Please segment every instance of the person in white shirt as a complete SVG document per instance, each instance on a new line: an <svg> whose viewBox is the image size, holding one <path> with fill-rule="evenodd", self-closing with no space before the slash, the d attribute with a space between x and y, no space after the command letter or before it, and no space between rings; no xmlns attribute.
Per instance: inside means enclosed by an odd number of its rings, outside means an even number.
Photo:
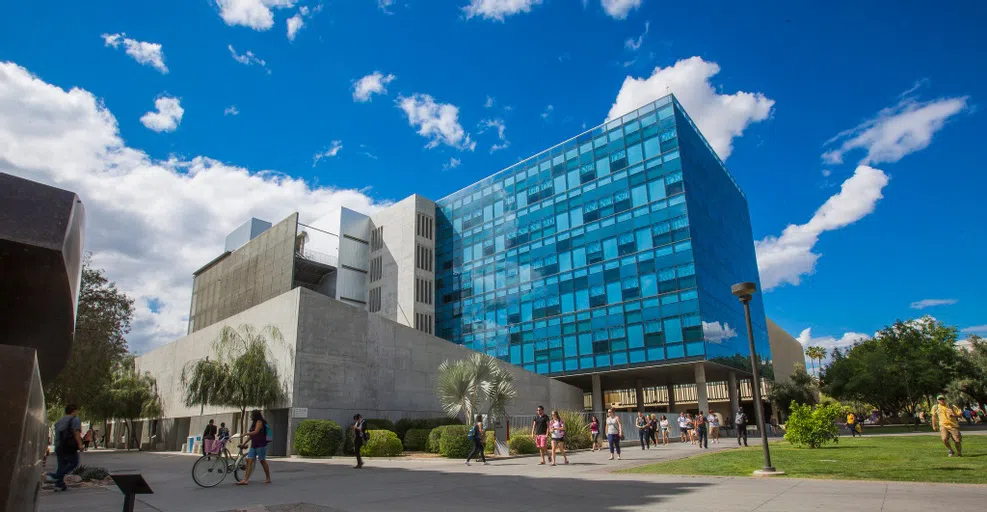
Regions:
<svg viewBox="0 0 987 512"><path fill-rule="evenodd" d="M660 422L660 427L662 439L662 443L666 446L669 442L669 422L666 416L662 414Z"/></svg>
<svg viewBox="0 0 987 512"><path fill-rule="evenodd" d="M714 444L718 444L720 425L720 420L718 414L713 412L709 412L707 419L709 424L709 437Z"/></svg>
<svg viewBox="0 0 987 512"><path fill-rule="evenodd" d="M689 435L688 420L685 415L685 412L681 412L677 420L680 432L680 442L684 443Z"/></svg>

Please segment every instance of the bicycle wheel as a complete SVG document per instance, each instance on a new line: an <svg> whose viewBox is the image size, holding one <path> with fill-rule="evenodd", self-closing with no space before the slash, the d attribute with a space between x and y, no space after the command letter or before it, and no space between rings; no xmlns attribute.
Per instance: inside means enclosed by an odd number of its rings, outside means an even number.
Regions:
<svg viewBox="0 0 987 512"><path fill-rule="evenodd" d="M202 487L206 488L215 486L222 482L226 477L229 471L228 462L224 457L216 454L207 454L199 458L192 467L192 476L195 483Z"/></svg>
<svg viewBox="0 0 987 512"><path fill-rule="evenodd" d="M246 474L246 470L247 460L246 456L241 452L238 456L234 462L233 471L234 476L237 482L242 481Z"/></svg>

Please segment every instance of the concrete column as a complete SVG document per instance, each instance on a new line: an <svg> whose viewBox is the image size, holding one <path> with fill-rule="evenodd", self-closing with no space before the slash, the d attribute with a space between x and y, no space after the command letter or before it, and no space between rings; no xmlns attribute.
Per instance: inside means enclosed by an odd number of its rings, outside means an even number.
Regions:
<svg viewBox="0 0 987 512"><path fill-rule="evenodd" d="M670 414L676 412L675 393L674 389L675 389L673 384L666 384L667 391L669 404L668 406L668 410Z"/></svg>
<svg viewBox="0 0 987 512"><path fill-rule="evenodd" d="M698 363L694 366L697 391L698 408L705 413L709 412L708 392L706 380L704 364L702 363Z"/></svg>
<svg viewBox="0 0 987 512"><path fill-rule="evenodd" d="M643 385L642 380L638 379L636 382L636 392L637 410L641 412L645 411L644 402Z"/></svg>
<svg viewBox="0 0 987 512"><path fill-rule="evenodd" d="M591 376L592 382L592 408L593 412L605 412L603 401L603 395L600 376L601 375L595 374Z"/></svg>
<svg viewBox="0 0 987 512"><path fill-rule="evenodd" d="M730 404L731 420L740 408L739 393L738 383L736 373L737 372L731 371L728 376L728 392Z"/></svg>

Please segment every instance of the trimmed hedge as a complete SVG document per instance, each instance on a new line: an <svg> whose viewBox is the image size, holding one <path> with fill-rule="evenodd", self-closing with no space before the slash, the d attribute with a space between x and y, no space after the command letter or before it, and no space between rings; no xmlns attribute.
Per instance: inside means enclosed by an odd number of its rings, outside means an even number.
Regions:
<svg viewBox="0 0 987 512"><path fill-rule="evenodd" d="M517 455L537 454L539 451L532 436L521 434L513 434L510 438L508 443L510 451L510 453Z"/></svg>
<svg viewBox="0 0 987 512"><path fill-rule="evenodd" d="M485 432L484 450L485 454L493 454L495 450L496 445L496 441L495 434L491 429Z"/></svg>
<svg viewBox="0 0 987 512"><path fill-rule="evenodd" d="M343 432L341 427L336 423L330 420L316 420L304 420L300 422L295 432L294 445L298 455L309 457L328 456L336 454L342 440Z"/></svg>
<svg viewBox="0 0 987 512"><path fill-rule="evenodd" d="M440 453L440 443L441 437L444 431L449 426L440 426L432 429L429 434L426 446L426 450L430 453L434 453L436 454Z"/></svg>
<svg viewBox="0 0 987 512"><path fill-rule="evenodd" d="M403 443L406 450L413 451L425 451L427 447L428 439L432 429L408 429L405 435Z"/></svg>
<svg viewBox="0 0 987 512"><path fill-rule="evenodd" d="M472 450L473 446L473 440L467 437L470 428L465 425L452 425L443 427L439 443L441 456L452 458L466 458Z"/></svg>
<svg viewBox="0 0 987 512"><path fill-rule="evenodd" d="M367 457L391 457L400 455L403 450L403 446L401 442L393 431L385 430L370 430L370 439L361 447L361 455Z"/></svg>
<svg viewBox="0 0 987 512"><path fill-rule="evenodd" d="M433 418L422 418L414 419L404 418L397 421L394 425L394 432L403 440L408 430L413 429L421 429L430 430L440 426L459 424L462 423L457 419L442 417L437 417Z"/></svg>
<svg viewBox="0 0 987 512"><path fill-rule="evenodd" d="M386 430L390 431L395 432L395 425L393 421L387 419L373 418L365 419L365 424L369 430Z"/></svg>

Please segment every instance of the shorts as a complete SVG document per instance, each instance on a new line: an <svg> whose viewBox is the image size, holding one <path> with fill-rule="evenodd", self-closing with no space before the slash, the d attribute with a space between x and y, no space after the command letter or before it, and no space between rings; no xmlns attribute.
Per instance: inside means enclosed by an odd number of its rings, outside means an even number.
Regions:
<svg viewBox="0 0 987 512"><path fill-rule="evenodd" d="M591 434L592 440L595 444L598 441L599 437L599 431L593 432L591 430Z"/></svg>
<svg viewBox="0 0 987 512"><path fill-rule="evenodd" d="M553 442L564 443L565 441L565 436L559 437L554 437L554 435L551 439Z"/></svg>
<svg viewBox="0 0 987 512"><path fill-rule="evenodd" d="M951 438L956 443L961 443L961 434L959 429L955 427L944 427L940 427L941 440L946 441Z"/></svg>
<svg viewBox="0 0 987 512"><path fill-rule="evenodd" d="M256 459L262 461L266 460L266 455L267 447L266 445L262 447L251 447L248 452L247 457L249 459Z"/></svg>
<svg viewBox="0 0 987 512"><path fill-rule="evenodd" d="M536 447L541 448L547 448L547 435L536 435L535 437Z"/></svg>

